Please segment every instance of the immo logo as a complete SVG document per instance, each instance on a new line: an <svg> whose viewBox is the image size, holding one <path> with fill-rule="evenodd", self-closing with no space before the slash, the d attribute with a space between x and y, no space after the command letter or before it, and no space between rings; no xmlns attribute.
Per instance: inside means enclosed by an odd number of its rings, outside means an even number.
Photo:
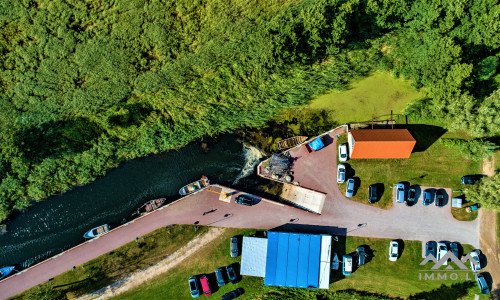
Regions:
<svg viewBox="0 0 500 300"><path fill-rule="evenodd" d="M475 259L468 254L463 257L462 260L458 259L451 251L448 251L439 261L431 254L424 258L424 260L419 264L422 266L427 264L432 261L434 264L430 269L426 270L421 270L419 273L419 280L445 280L449 279L454 280L463 280L461 281L475 280L475 276L471 274L472 271L464 264L468 261L475 265L479 264ZM450 261L455 264L458 269L455 269L452 265L447 263ZM442 270L439 269L444 265L448 266Z"/></svg>

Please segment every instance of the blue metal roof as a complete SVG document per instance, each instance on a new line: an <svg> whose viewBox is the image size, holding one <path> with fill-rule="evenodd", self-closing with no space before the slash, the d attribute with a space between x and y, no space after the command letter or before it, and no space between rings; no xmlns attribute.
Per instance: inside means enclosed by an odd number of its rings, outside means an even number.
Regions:
<svg viewBox="0 0 500 300"><path fill-rule="evenodd" d="M294 287L309 288L319 288L319 275L321 244L321 235L316 235L280 232L268 232L267 258L266 261L266 274L264 280L265 285Z"/></svg>

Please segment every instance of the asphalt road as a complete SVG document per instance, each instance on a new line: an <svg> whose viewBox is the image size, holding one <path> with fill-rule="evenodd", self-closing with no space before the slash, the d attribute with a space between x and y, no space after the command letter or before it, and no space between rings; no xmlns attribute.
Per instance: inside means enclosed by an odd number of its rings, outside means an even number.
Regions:
<svg viewBox="0 0 500 300"><path fill-rule="evenodd" d="M479 246L478 221L462 222L455 220L451 214L450 207L437 208L433 206L423 207L420 200L413 208L402 204L395 204L390 210L385 210L349 200L343 196L336 182L335 136L345 129L340 129L329 134L325 149L308 154L301 146L291 151L296 158L294 175L301 185L327 193L322 214L318 215L261 198L254 206L249 207L233 203L238 191L234 191L229 200L223 201L218 194L205 191L186 197L146 216L129 223L93 240L71 249L60 255L32 267L16 275L0 281L0 299L6 299L38 284L47 282L50 278L108 252L156 229L173 224L196 224L208 226L287 230L346 235L411 240L447 240ZM222 191L222 186L211 186L212 191Z"/></svg>

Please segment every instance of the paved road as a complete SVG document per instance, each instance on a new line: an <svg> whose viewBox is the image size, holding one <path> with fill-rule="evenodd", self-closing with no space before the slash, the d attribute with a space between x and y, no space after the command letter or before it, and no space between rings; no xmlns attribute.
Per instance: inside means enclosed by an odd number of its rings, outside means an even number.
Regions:
<svg viewBox="0 0 500 300"><path fill-rule="evenodd" d="M443 208L423 207L420 203L413 207L396 204L388 211L346 199L339 190L336 181L336 151L334 136L344 129L340 129L329 134L325 149L310 154L302 153L303 147L292 150L292 154L297 158L295 162L295 177L302 185L327 193L322 215L318 215L278 203L263 199L251 207L235 204L234 199L238 192L225 187L225 191L234 191L229 199L225 201L218 194L205 191L186 197L144 217L114 230L107 234L70 250L59 256L46 261L0 282L0 300L10 297L38 284L42 283L63 272L108 252L156 229L173 224L194 224L225 227L292 230L347 235L414 240L449 240L479 246L478 221L468 222L459 222L452 217L449 206ZM212 186L211 190L222 191L222 186ZM206 215L202 213L212 211Z"/></svg>

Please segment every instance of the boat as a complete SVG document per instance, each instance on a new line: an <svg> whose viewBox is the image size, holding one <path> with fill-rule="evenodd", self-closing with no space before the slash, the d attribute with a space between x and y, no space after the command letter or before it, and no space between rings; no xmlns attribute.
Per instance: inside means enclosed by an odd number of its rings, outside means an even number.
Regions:
<svg viewBox="0 0 500 300"><path fill-rule="evenodd" d="M294 137L288 138L280 141L278 142L277 143L278 150L282 150L295 147L296 146L302 143L307 140L308 137L306 136L296 136Z"/></svg>
<svg viewBox="0 0 500 300"><path fill-rule="evenodd" d="M185 196L191 194L204 188L210 185L210 183L207 177L203 175L201 179L192 183L189 184L183 187L178 191L181 196Z"/></svg>
<svg viewBox="0 0 500 300"><path fill-rule="evenodd" d="M93 238L103 234L109 231L109 227L107 224L103 224L105 225L102 225L92 229L91 230L84 234L84 238Z"/></svg>
<svg viewBox="0 0 500 300"><path fill-rule="evenodd" d="M142 206L137 210L136 214L143 214L151 212L157 209L163 205L165 203L166 199L167 198L158 198L160 199L156 199L149 201Z"/></svg>
<svg viewBox="0 0 500 300"><path fill-rule="evenodd" d="M331 268L334 270L338 270L339 268L339 261L337 253L334 253L334 257L333 259Z"/></svg>
<svg viewBox="0 0 500 300"><path fill-rule="evenodd" d="M6 267L0 268L0 280L6 277L13 271L15 267L13 266L10 266Z"/></svg>

